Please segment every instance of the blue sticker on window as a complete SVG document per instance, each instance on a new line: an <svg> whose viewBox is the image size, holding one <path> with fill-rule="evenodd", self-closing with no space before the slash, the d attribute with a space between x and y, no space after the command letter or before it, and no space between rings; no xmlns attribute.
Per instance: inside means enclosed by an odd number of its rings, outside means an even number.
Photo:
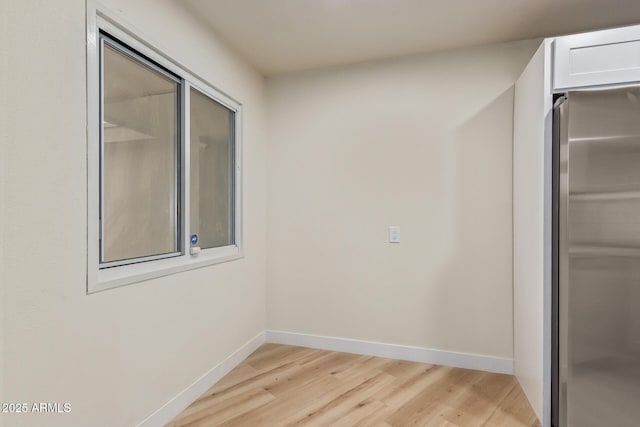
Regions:
<svg viewBox="0 0 640 427"><path fill-rule="evenodd" d="M198 243L198 238L197 234L193 234L191 237L191 244L194 245Z"/></svg>

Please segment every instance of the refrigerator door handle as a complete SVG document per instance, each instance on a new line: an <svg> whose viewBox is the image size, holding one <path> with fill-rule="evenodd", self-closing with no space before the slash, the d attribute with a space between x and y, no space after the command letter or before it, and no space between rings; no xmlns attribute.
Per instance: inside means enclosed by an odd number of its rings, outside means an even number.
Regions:
<svg viewBox="0 0 640 427"><path fill-rule="evenodd" d="M552 183L552 285L552 387L551 394L552 398L551 421L553 427L566 426L566 381L567 355L566 348L568 332L565 319L561 321L560 316L566 316L566 309L561 309L561 303L566 301L566 290L568 283L568 252L567 229L568 193L568 172L569 166L568 151L568 125L569 95L565 94L557 98L554 104L553 117Z"/></svg>

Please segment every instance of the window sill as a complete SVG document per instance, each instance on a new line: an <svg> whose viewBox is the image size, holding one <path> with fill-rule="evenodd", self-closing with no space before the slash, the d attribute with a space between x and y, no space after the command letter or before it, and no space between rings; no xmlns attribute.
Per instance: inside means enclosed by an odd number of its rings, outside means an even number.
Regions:
<svg viewBox="0 0 640 427"><path fill-rule="evenodd" d="M98 271L95 283L89 282L87 290L88 294L153 279L207 266L244 258L244 254L238 246L228 246L204 250L195 256L187 254L171 258L157 260L122 266L102 269Z"/></svg>

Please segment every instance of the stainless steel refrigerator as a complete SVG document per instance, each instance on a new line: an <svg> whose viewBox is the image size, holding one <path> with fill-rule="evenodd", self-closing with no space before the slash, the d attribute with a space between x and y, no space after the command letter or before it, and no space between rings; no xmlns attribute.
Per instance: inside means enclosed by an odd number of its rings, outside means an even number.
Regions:
<svg viewBox="0 0 640 427"><path fill-rule="evenodd" d="M554 186L555 191L554 222L555 251L554 282L554 333L552 411L553 424L558 427L640 427L640 87L622 87L612 89L572 91L557 99L554 110Z"/></svg>

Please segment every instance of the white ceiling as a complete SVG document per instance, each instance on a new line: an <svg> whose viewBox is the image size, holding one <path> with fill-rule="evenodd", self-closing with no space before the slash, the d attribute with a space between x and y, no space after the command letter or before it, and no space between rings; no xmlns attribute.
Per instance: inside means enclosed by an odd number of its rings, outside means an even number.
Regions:
<svg viewBox="0 0 640 427"><path fill-rule="evenodd" d="M439 50L490 43L564 34L588 30L640 23L640 0L347 0L178 0L209 24L217 34L264 74L269 75L304 69L323 67Z"/></svg>

